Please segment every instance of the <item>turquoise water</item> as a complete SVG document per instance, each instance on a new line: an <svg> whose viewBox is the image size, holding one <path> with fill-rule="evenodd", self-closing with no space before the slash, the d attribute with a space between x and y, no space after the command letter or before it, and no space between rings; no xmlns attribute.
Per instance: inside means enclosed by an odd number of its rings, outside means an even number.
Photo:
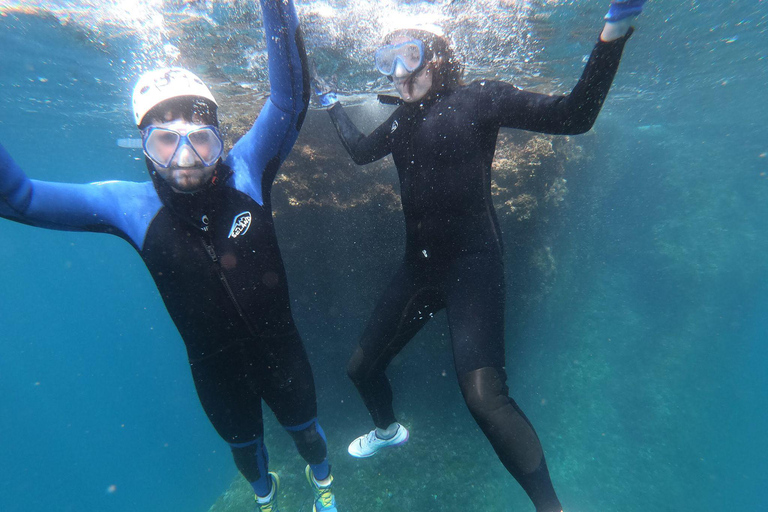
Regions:
<svg viewBox="0 0 768 512"><path fill-rule="evenodd" d="M568 195L547 237L557 268L548 293L533 305L515 298L529 271L515 259L515 241L507 235L509 292L508 363L512 393L537 427L565 511L758 510L768 463L768 380L765 369L768 358L768 229L768 104L763 97L768 77L768 5L763 1L710 3L650 1L627 48L615 86L593 131L580 139L588 156L567 167ZM111 236L46 231L1 221L0 440L0 509L9 511L82 510L115 511L208 510L237 476L226 446L218 439L196 400L182 344L140 259L129 245ZM401 224L388 224L368 210L305 215L298 211L276 218L299 323L315 368L322 422L327 431L342 510L503 510L533 510L497 461L463 406L453 374L444 316L438 316L391 367L397 410L412 430L413 440L397 453L362 462L345 457L346 443L370 427L363 406L344 374L344 364L380 290L393 270L401 245ZM103 2L99 11L87 10L88 2L25 2L26 9L0 2L0 140L31 177L56 181L143 180L146 172L138 153L116 147L115 139L134 135L127 102L137 72L174 54L169 42L194 65L205 66L213 47L228 79L264 93L259 26L243 24L256 9L246 3L215 2L177 10L175 2L142 3L147 12L166 12L160 26L138 23L149 16L134 9L132 18L113 9L129 2ZM386 24L395 8L438 20L453 29L472 76L499 76L544 91L567 91L578 76L600 25L603 1L549 2L357 2L298 2L319 70L338 81L347 97L380 119L386 114L370 106L373 91L387 87L366 66L376 36L367 32L373 22L354 24L375 11ZM273 464L284 476L288 501L304 502L301 461L270 417L267 426ZM340 151L323 112L313 111L300 141L321 140L317 153ZM309 254L301 241L314 229L317 245ZM224 45L230 36L243 43Z"/></svg>

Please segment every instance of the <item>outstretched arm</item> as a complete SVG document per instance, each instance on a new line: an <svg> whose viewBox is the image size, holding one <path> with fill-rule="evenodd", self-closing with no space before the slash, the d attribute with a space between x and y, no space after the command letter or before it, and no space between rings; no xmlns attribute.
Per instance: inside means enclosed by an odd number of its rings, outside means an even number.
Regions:
<svg viewBox="0 0 768 512"><path fill-rule="evenodd" d="M345 148L356 164L361 165L373 162L382 158L391 152L390 140L391 126L395 118L395 113L367 137L355 125L344 110L338 101L328 111L338 134Z"/></svg>
<svg viewBox="0 0 768 512"><path fill-rule="evenodd" d="M0 143L0 216L21 223L57 230L102 232L113 233L131 242L137 249L141 248L146 228L160 206L156 195L148 184L121 182L111 182L84 184L51 183L29 179Z"/></svg>
<svg viewBox="0 0 768 512"><path fill-rule="evenodd" d="M602 107L618 68L624 46L632 32L630 25L633 18L640 13L646 0L614 0L606 17L606 23L580 79L569 95L546 95L520 90L510 85L497 82L487 82L488 87L481 96L479 111L489 116L489 120L501 126L554 134L579 134L591 129Z"/></svg>
<svg viewBox="0 0 768 512"><path fill-rule="evenodd" d="M227 162L240 177L252 180L253 192L258 201L261 189L268 191L279 167L288 155L295 142L307 111L309 99L309 76L303 38L293 0L261 0L261 5L267 50L270 87L270 96L249 132L239 140L228 156Z"/></svg>
<svg viewBox="0 0 768 512"><path fill-rule="evenodd" d="M384 157L391 152L390 139L391 127L396 116L396 112L388 120L377 128L371 135L365 136L350 119L340 103L334 86L319 76L313 66L312 71L312 83L317 100L328 112L344 147L355 163L359 165L371 163Z"/></svg>

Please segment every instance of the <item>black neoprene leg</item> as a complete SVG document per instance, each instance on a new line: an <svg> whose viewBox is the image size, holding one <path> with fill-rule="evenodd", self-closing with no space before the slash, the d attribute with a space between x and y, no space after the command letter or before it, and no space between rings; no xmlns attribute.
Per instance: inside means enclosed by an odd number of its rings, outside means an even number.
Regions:
<svg viewBox="0 0 768 512"><path fill-rule="evenodd" d="M504 347L504 278L502 260L493 254L480 254L458 258L452 263L448 278L447 307L456 367L462 393L472 415L488 439L503 464L531 498L538 512L560 512L561 508L550 479L540 442L531 424L515 402L509 397L506 382Z"/></svg>
<svg viewBox="0 0 768 512"><path fill-rule="evenodd" d="M265 370L262 375L263 398L275 415L280 423L292 437L301 456L311 465L318 464L326 460L327 450L325 438L317 422L316 394L312 370L304 347L298 332L279 337L263 338L265 345L263 352L265 359L264 364Z"/></svg>
<svg viewBox="0 0 768 512"><path fill-rule="evenodd" d="M216 354L200 359L190 361L190 366L200 402L213 426L224 440L232 444L245 444L263 437L263 430L261 397L261 383L257 377L258 370L247 348L254 340L239 340Z"/></svg>
<svg viewBox="0 0 768 512"><path fill-rule="evenodd" d="M258 371L248 349L254 342L253 340L241 340L231 344L228 348L208 357L190 361L191 370L200 401L211 423L222 438L229 443L236 466L249 482L254 482L266 475L268 458L266 448L263 443L263 429L260 381L256 378Z"/></svg>
<svg viewBox="0 0 768 512"><path fill-rule="evenodd" d="M392 403L393 399L392 392L385 370L392 360L426 323L432 315L443 307L436 289L431 285L432 271L418 267L406 262L400 268L384 292L369 320L358 347L348 363L348 375L357 388L377 427L386 428L396 420Z"/></svg>
<svg viewBox="0 0 768 512"><path fill-rule="evenodd" d="M560 512L562 508L554 490L539 440L532 426L522 411L508 395L508 388L505 383L506 377L504 369L487 367L462 374L459 380L462 392L471 413L487 437L502 463L528 494L538 512Z"/></svg>
<svg viewBox="0 0 768 512"><path fill-rule="evenodd" d="M235 463L239 471L246 479L250 483L258 481L262 476L266 476L268 471L268 454L262 438L259 438L250 443L243 446L230 446Z"/></svg>
<svg viewBox="0 0 768 512"><path fill-rule="evenodd" d="M222 438L230 444L235 462L240 471L249 482L254 482L265 476L267 469L267 451L263 441L262 398L273 411L283 427L307 426L290 431L300 453L312 465L325 459L326 445L316 423L317 408L313 377L307 356L298 333L292 330L285 334L238 341L223 351L202 359L189 361L200 401L212 424Z"/></svg>

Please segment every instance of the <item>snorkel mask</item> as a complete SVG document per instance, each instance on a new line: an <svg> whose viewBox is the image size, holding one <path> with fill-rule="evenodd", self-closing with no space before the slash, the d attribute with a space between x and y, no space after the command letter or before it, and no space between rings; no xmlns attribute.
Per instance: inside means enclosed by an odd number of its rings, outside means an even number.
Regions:
<svg viewBox="0 0 768 512"><path fill-rule="evenodd" d="M169 169L174 158L183 145L188 145L206 167L214 164L222 154L224 145L220 134L217 128L211 125L192 125L184 126L184 130L178 131L170 128L151 125L142 131L143 148L146 156L161 168Z"/></svg>
<svg viewBox="0 0 768 512"><path fill-rule="evenodd" d="M422 41L416 39L393 45L386 45L376 51L374 58L376 68L381 74L392 77L396 72L399 64L409 74L415 73L421 70L424 66L426 62L424 45Z"/></svg>

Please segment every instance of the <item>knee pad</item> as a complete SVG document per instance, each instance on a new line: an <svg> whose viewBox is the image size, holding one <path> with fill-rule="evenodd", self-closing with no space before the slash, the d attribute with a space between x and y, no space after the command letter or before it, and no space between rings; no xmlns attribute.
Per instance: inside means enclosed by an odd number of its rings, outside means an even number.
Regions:
<svg viewBox="0 0 768 512"><path fill-rule="evenodd" d="M327 450L325 436L319 425L315 419L307 427L297 430L290 428L285 429L292 437L299 453L306 462L310 464L319 464L325 460L327 456Z"/></svg>
<svg viewBox="0 0 768 512"><path fill-rule="evenodd" d="M236 465L241 474L250 482L255 482L265 475L268 462L268 454L262 438L259 438L252 443L242 446L229 445Z"/></svg>
<svg viewBox="0 0 768 512"><path fill-rule="evenodd" d="M488 417L498 410L509 405L512 401L508 395L509 388L506 384L506 374L503 369L490 367L486 367L466 373L460 377L460 386L467 405L474 417L481 419Z"/></svg>

